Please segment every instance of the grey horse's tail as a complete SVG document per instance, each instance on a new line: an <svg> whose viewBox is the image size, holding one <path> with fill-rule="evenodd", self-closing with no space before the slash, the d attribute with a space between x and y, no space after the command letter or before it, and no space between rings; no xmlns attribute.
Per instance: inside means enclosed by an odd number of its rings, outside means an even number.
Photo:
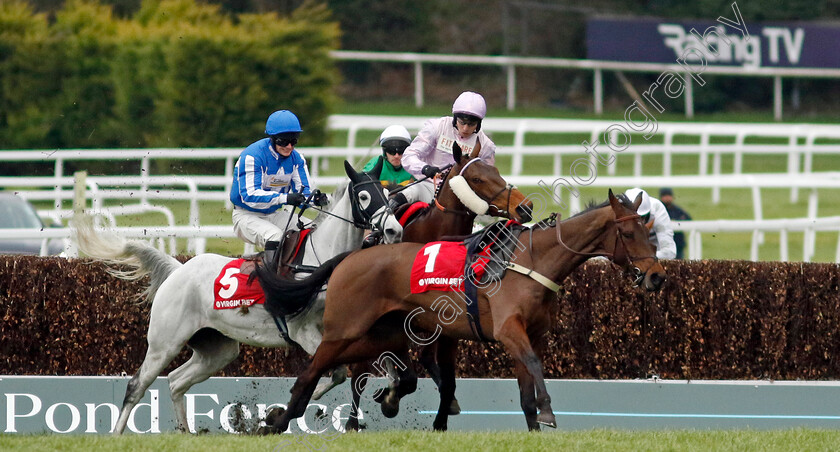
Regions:
<svg viewBox="0 0 840 452"><path fill-rule="evenodd" d="M86 215L77 215L72 219L73 238L82 253L106 264L108 273L125 280L136 280L146 275L150 275L150 285L140 294L150 305L158 289L171 273L183 265L172 257L145 242L136 240L127 240L110 231L94 229L93 217ZM124 268L115 268L119 266Z"/></svg>
<svg viewBox="0 0 840 452"><path fill-rule="evenodd" d="M265 308L274 316L292 316L302 312L307 308L331 275L336 266L352 252L346 252L336 256L325 262L307 278L299 280L292 278L286 278L279 276L266 267L258 264L253 275L259 280L266 296Z"/></svg>

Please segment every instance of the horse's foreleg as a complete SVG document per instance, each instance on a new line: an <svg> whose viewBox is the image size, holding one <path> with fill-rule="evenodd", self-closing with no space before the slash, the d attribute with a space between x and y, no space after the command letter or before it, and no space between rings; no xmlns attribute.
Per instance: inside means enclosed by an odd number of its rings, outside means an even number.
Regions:
<svg viewBox="0 0 840 452"><path fill-rule="evenodd" d="M515 374L517 378L520 392L520 404L524 414L529 431L539 431L540 429L537 419L537 410L534 380L525 365L520 360L515 360Z"/></svg>
<svg viewBox="0 0 840 452"><path fill-rule="evenodd" d="M329 369L335 366L336 359L354 340L346 340L325 341L318 348L310 364L302 375L298 377L291 390L292 395L287 409L274 419L266 419L266 424L270 423L266 432L281 433L287 431L290 421L303 415L308 404L322 374Z"/></svg>
<svg viewBox="0 0 840 452"><path fill-rule="evenodd" d="M347 366L339 366L332 371L331 377L330 381L318 385L312 397L312 400L317 400L337 386L343 383L347 379L348 371Z"/></svg>
<svg viewBox="0 0 840 452"><path fill-rule="evenodd" d="M351 365L351 388L352 396L351 411L349 416L345 425L345 431L360 431L359 417L360 409L360 402L361 396L366 387L368 378L360 378L366 375L371 368L368 362L364 361Z"/></svg>
<svg viewBox="0 0 840 452"><path fill-rule="evenodd" d="M453 405L455 389L455 366L457 354L457 340L446 337L441 337L436 341L438 342L437 355L437 362L440 367L441 379L441 383L439 387L440 397L439 409L433 424L435 430L445 431L448 427L448 416Z"/></svg>
<svg viewBox="0 0 840 452"><path fill-rule="evenodd" d="M185 363L170 373L168 378L171 396L174 406L178 428L183 431L189 431L184 400L184 396L191 387L205 380L223 368L239 355L239 343L232 339L225 337L215 330L205 329L193 336L188 343L193 350L191 358Z"/></svg>
<svg viewBox="0 0 840 452"><path fill-rule="evenodd" d="M538 423L552 427L556 427L556 420L551 407L551 400L546 388L540 359L534 351L522 320L519 316L515 315L507 318L501 327L497 336L511 354L513 359L521 363L533 379L536 391L536 403L539 408ZM525 412L527 418L528 413Z"/></svg>

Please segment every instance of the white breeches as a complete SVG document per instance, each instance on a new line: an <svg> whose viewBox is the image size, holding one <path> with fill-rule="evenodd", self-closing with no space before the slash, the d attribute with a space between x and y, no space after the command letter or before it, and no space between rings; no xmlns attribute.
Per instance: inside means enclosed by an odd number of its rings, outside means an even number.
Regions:
<svg viewBox="0 0 840 452"><path fill-rule="evenodd" d="M240 208L234 208L232 215L234 231L239 238L248 243L264 249L266 241L281 241L287 224L289 230L298 229L294 219L288 221L292 214L282 209L279 209L273 213L267 214L245 210Z"/></svg>

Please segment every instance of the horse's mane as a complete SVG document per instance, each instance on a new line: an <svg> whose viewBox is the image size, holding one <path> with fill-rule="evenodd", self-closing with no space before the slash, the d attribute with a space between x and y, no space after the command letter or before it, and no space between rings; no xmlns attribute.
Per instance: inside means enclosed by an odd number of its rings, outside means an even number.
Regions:
<svg viewBox="0 0 840 452"><path fill-rule="evenodd" d="M584 210L572 216L572 218L582 215L586 213L609 205L609 200L599 203L591 199L587 204ZM634 210L633 202L623 193L619 193L616 197L621 204L629 209Z"/></svg>
<svg viewBox="0 0 840 452"><path fill-rule="evenodd" d="M347 191L350 181L349 179L345 179L338 184L332 194L331 198L331 203L335 203L343 197ZM321 211L312 221L313 225L319 225L325 218L329 217L329 215Z"/></svg>

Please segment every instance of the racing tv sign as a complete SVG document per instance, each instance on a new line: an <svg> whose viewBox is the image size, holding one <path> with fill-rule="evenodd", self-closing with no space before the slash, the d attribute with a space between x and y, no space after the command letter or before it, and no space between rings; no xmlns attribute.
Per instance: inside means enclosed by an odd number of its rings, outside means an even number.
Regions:
<svg viewBox="0 0 840 452"><path fill-rule="evenodd" d="M782 23L746 24L742 19L737 7L733 7L733 18L720 17L716 22L700 21L675 21L664 19L610 19L602 18L590 19L587 24L587 58L597 60L658 63L673 63L680 59L691 60L691 49L702 51L708 65L739 66L752 68L775 67L840 68L840 27L834 27L801 23L788 24Z"/></svg>

